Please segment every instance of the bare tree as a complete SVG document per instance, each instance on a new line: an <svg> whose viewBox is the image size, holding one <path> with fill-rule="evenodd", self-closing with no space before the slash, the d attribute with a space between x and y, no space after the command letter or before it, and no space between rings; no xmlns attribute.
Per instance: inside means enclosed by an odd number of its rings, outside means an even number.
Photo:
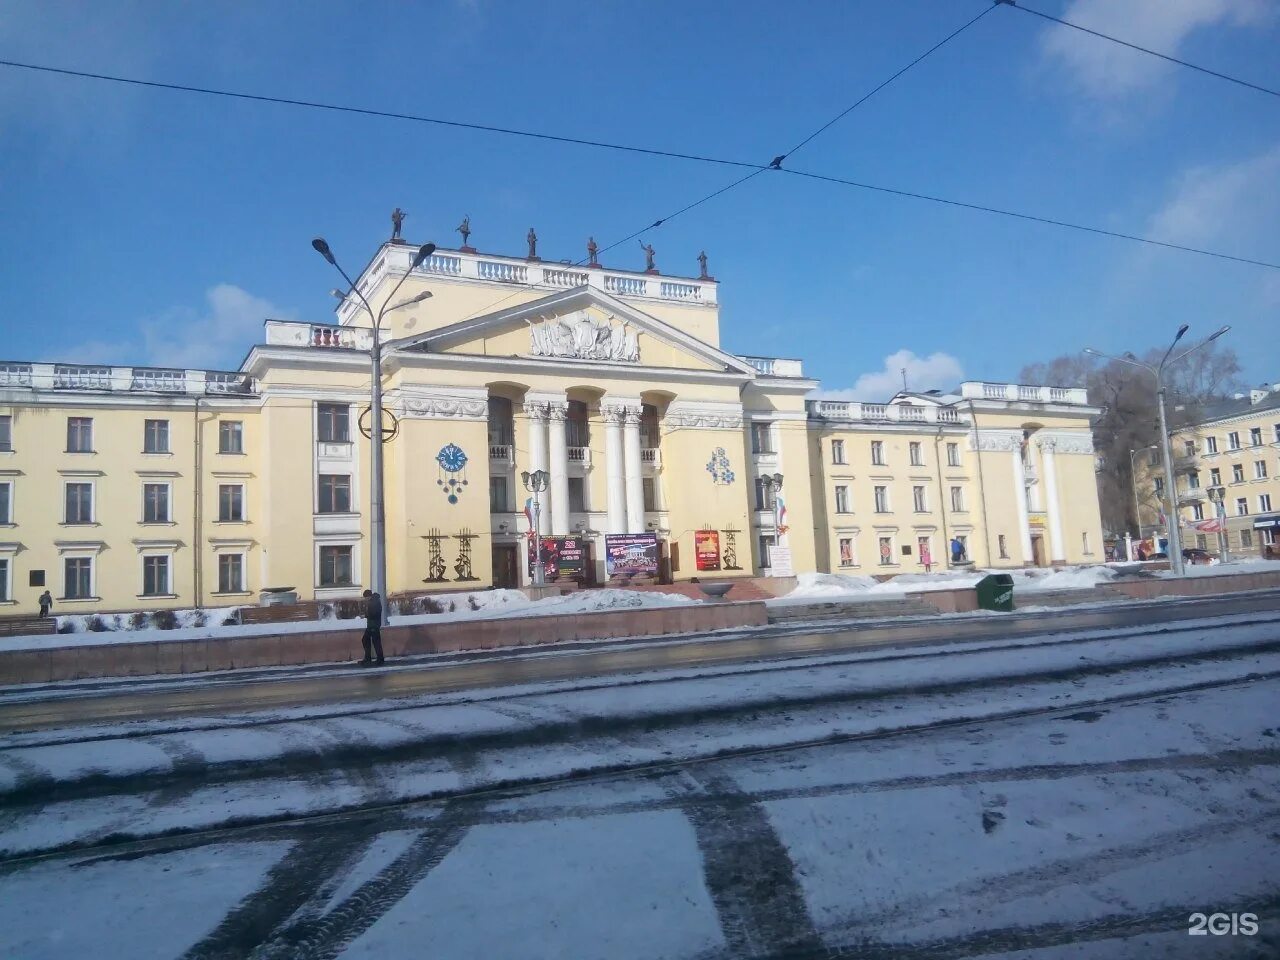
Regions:
<svg viewBox="0 0 1280 960"><path fill-rule="evenodd" d="M1093 424L1094 444L1098 459L1098 492L1104 529L1117 533L1138 530L1139 522L1134 501L1134 460L1159 442L1159 420L1154 379L1145 371L1127 364L1076 353L1022 368L1020 382L1087 388L1090 403L1103 411ZM1215 343L1190 355L1166 371L1166 408L1171 432L1184 432L1203 418L1205 403L1227 396L1238 387L1239 362L1234 351L1218 347ZM1156 365L1164 354L1162 349L1152 348L1141 359ZM1149 490L1142 507L1156 509L1154 497Z"/></svg>

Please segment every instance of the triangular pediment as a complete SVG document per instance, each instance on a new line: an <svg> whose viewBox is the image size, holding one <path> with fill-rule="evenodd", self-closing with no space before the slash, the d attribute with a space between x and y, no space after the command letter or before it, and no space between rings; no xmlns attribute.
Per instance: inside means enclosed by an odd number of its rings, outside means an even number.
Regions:
<svg viewBox="0 0 1280 960"><path fill-rule="evenodd" d="M583 286L429 331L397 342L397 352L513 357L567 363L604 363L625 367L660 367L734 373L754 377L757 371L745 362L596 288Z"/></svg>

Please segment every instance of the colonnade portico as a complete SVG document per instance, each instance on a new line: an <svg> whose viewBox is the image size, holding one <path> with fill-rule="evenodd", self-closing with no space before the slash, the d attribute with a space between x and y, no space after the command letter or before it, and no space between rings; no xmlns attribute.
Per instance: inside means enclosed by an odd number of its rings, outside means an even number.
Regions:
<svg viewBox="0 0 1280 960"><path fill-rule="evenodd" d="M640 428L643 407L639 398L604 397L599 404L605 423L605 473L607 533L637 533L645 530L644 496ZM545 470L549 476L548 486L541 496L539 530L540 535L567 536L570 532L569 477L569 450L567 438L568 402L564 395L528 394L523 405L528 432L529 470Z"/></svg>

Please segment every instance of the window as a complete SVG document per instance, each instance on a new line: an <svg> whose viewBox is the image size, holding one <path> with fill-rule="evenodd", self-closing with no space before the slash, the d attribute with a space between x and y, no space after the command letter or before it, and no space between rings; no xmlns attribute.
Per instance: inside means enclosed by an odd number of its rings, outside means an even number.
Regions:
<svg viewBox="0 0 1280 960"><path fill-rule="evenodd" d="M1206 438L1205 442L1206 444L1206 453L1211 454L1216 454L1218 451L1218 442L1216 436L1211 436Z"/></svg>
<svg viewBox="0 0 1280 960"><path fill-rule="evenodd" d="M333 443L350 441L349 424L349 406L345 404L321 403L317 405L318 427L318 435L320 442L329 442Z"/></svg>
<svg viewBox="0 0 1280 960"><path fill-rule="evenodd" d="M1155 477L1153 482L1156 495L1162 497L1164 493L1164 479L1161 477Z"/></svg>
<svg viewBox="0 0 1280 960"><path fill-rule="evenodd" d="M0 525L5 525L13 523L12 514L12 483L9 481L0 482Z"/></svg>
<svg viewBox="0 0 1280 960"><path fill-rule="evenodd" d="M67 452L79 453L86 452L93 452L92 426L93 422L92 418L78 417L69 417L67 423Z"/></svg>
<svg viewBox="0 0 1280 960"><path fill-rule="evenodd" d="M911 466L923 466L922 447L921 442L909 442L909 458Z"/></svg>
<svg viewBox="0 0 1280 960"><path fill-rule="evenodd" d="M871 451L872 463L875 465L885 465L884 452L884 443L881 441L871 441Z"/></svg>
<svg viewBox="0 0 1280 960"><path fill-rule="evenodd" d="M1219 468L1212 468L1210 472L1210 486L1221 486L1221 472Z"/></svg>
<svg viewBox="0 0 1280 960"><path fill-rule="evenodd" d="M920 513L927 512L926 491L925 486L913 486L913 507L915 512Z"/></svg>
<svg viewBox="0 0 1280 960"><path fill-rule="evenodd" d="M87 557L78 557L64 559L64 584L63 599L86 599L92 597L92 559Z"/></svg>
<svg viewBox="0 0 1280 960"><path fill-rule="evenodd" d="M847 485L839 485L835 487L835 508L837 513L851 513L851 508L849 494L849 489Z"/></svg>
<svg viewBox="0 0 1280 960"><path fill-rule="evenodd" d="M1189 440L1184 442L1184 452L1185 456L1192 457L1196 455L1196 445L1194 441Z"/></svg>
<svg viewBox="0 0 1280 960"><path fill-rule="evenodd" d="M844 440L831 440L832 464L846 464L845 445Z"/></svg>
<svg viewBox="0 0 1280 960"><path fill-rule="evenodd" d="M1160 453L1157 449L1152 449L1149 455L1148 460L1149 466L1156 467L1160 465L1161 458ZM1028 432L1024 431L1024 438Z"/></svg>
<svg viewBox="0 0 1280 960"><path fill-rule="evenodd" d="M244 521L243 486L238 484L220 484L219 489L219 522L237 522Z"/></svg>
<svg viewBox="0 0 1280 960"><path fill-rule="evenodd" d="M236 593L245 591L244 578L244 559L242 554L220 554L218 558L218 593Z"/></svg>
<svg viewBox="0 0 1280 960"><path fill-rule="evenodd" d="M771 484L766 484L763 480L758 478L755 482L756 506L756 510L774 510L776 507L776 498L774 490Z"/></svg>
<svg viewBox="0 0 1280 960"><path fill-rule="evenodd" d="M886 486L874 486L874 495L875 511L878 513L885 513L889 512L888 490Z"/></svg>
<svg viewBox="0 0 1280 960"><path fill-rule="evenodd" d="M1270 512L1272 509L1272 503L1270 494L1261 494L1259 497L1259 512L1264 513Z"/></svg>
<svg viewBox="0 0 1280 960"><path fill-rule="evenodd" d="M353 585L352 570L352 546L320 546L320 587L349 586Z"/></svg>
<svg viewBox="0 0 1280 960"><path fill-rule="evenodd" d="M1240 531L1240 545L1244 548L1249 548L1253 546L1252 537L1252 531L1246 529Z"/></svg>
<svg viewBox="0 0 1280 960"><path fill-rule="evenodd" d="M510 500L508 482L508 478L504 476L491 476L489 485L490 499L490 513L506 513L514 511Z"/></svg>
<svg viewBox="0 0 1280 960"><path fill-rule="evenodd" d="M12 599L10 595L9 585L10 577L10 562L8 558L0 558L0 602L6 602Z"/></svg>
<svg viewBox="0 0 1280 960"><path fill-rule="evenodd" d="M1255 479L1266 479L1268 475L1267 466L1265 461L1260 460L1255 462Z"/></svg>
<svg viewBox="0 0 1280 960"><path fill-rule="evenodd" d="M147 419L144 423L144 453L155 454L165 454L170 452L169 431L169 420Z"/></svg>
<svg viewBox="0 0 1280 960"><path fill-rule="evenodd" d="M642 478L642 490L644 510L650 512L656 511L658 508L656 502L656 489L653 477ZM570 483L572 484L573 479L577 479L579 483L579 494L581 497L581 488L582 478L571 478ZM570 493L570 510L576 509L571 505L573 504L572 487Z"/></svg>
<svg viewBox="0 0 1280 960"><path fill-rule="evenodd" d="M1236 508L1238 516L1247 516L1249 512L1247 498L1242 497L1236 499Z"/></svg>
<svg viewBox="0 0 1280 960"><path fill-rule="evenodd" d="M1240 436L1238 432L1233 432L1228 433L1228 448L1231 450L1237 450L1241 448Z"/></svg>
<svg viewBox="0 0 1280 960"><path fill-rule="evenodd" d="M960 544L960 560L966 560L968 556L967 539L967 535L957 535L953 538Z"/></svg>
<svg viewBox="0 0 1280 960"><path fill-rule="evenodd" d="M759 537L759 547L760 567L767 570L771 565L771 552L772 548L776 543L776 536L762 533Z"/></svg>
<svg viewBox="0 0 1280 960"><path fill-rule="evenodd" d="M751 427L752 449L753 454L774 454L770 425L766 423L753 423Z"/></svg>
<svg viewBox="0 0 1280 960"><path fill-rule="evenodd" d="M1202 550L1207 548L1207 537L1201 533L1196 536L1196 544L1197 548Z"/></svg>
<svg viewBox="0 0 1280 960"><path fill-rule="evenodd" d="M1244 482L1245 477L1244 474L1244 468L1242 464L1235 464L1233 467L1233 482L1236 483Z"/></svg>
<svg viewBox="0 0 1280 960"><path fill-rule="evenodd" d="M880 565L884 566L893 564L893 555L892 538L888 536L882 536L878 538L879 548L879 561Z"/></svg>
<svg viewBox="0 0 1280 960"><path fill-rule="evenodd" d="M1197 503L1192 505L1192 511L1193 519L1197 521L1205 519L1204 514L1204 509L1202 504Z"/></svg>
<svg viewBox="0 0 1280 960"><path fill-rule="evenodd" d="M950 490L951 510L961 512L965 511L964 491L962 486L952 486Z"/></svg>
<svg viewBox="0 0 1280 960"><path fill-rule="evenodd" d="M223 454L243 454L243 425L241 421L228 421L219 421L219 446L218 453Z"/></svg>
<svg viewBox="0 0 1280 960"><path fill-rule="evenodd" d="M13 450L12 441L12 416L3 414L0 418L0 452L10 452ZM1280 425L1277 428L1278 439L1280 439Z"/></svg>
<svg viewBox="0 0 1280 960"><path fill-rule="evenodd" d="M169 581L169 556L144 556L143 561L143 586L142 595L147 596L164 596L170 594Z"/></svg>
<svg viewBox="0 0 1280 960"><path fill-rule="evenodd" d="M839 555L839 565L842 567L851 567L856 565L854 549L854 542L852 537L842 537L838 539Z"/></svg>
<svg viewBox="0 0 1280 960"><path fill-rule="evenodd" d="M65 487L65 524L87 524L93 522L93 484L85 482L68 482Z"/></svg>
<svg viewBox="0 0 1280 960"><path fill-rule="evenodd" d="M585 477L569 477L568 482L568 502L570 512L587 512ZM650 490L646 492L645 509L650 511L657 508L650 505L652 498L653 478L643 478L643 482L649 486Z"/></svg>
<svg viewBox="0 0 1280 960"><path fill-rule="evenodd" d="M351 475L343 475L321 474L318 478L318 513L351 513Z"/></svg>
<svg viewBox="0 0 1280 960"><path fill-rule="evenodd" d="M1009 557L1007 550L1007 543L1005 535L1001 534L998 537L998 543L999 557L1002 559L1008 559Z"/></svg>
<svg viewBox="0 0 1280 960"><path fill-rule="evenodd" d="M1082 551L1084 555L1089 555L1092 553L1088 532L1086 531L1082 533Z"/></svg>
<svg viewBox="0 0 1280 960"><path fill-rule="evenodd" d="M1280 423L1276 423L1274 426L1274 439L1277 444L1280 444Z"/></svg>
<svg viewBox="0 0 1280 960"><path fill-rule="evenodd" d="M1200 474L1196 471L1191 471L1188 475L1188 488L1194 490L1200 488Z"/></svg>
<svg viewBox="0 0 1280 960"><path fill-rule="evenodd" d="M143 488L144 497L143 512L143 523L170 523L170 486L166 483L144 483Z"/></svg>
<svg viewBox="0 0 1280 960"><path fill-rule="evenodd" d="M1250 429L1250 442L1253 447L1262 446L1262 431L1260 427L1256 427Z"/></svg>
<svg viewBox="0 0 1280 960"><path fill-rule="evenodd" d="M954 442L950 442L946 444L947 454L947 460L948 466L960 466L960 457L959 444Z"/></svg>

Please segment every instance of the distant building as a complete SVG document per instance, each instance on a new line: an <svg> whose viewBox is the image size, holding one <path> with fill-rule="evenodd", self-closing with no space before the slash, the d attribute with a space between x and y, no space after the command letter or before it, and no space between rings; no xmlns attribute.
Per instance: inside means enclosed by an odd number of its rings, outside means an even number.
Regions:
<svg viewBox="0 0 1280 960"><path fill-rule="evenodd" d="M521 584L529 580L523 471L547 470L551 483L539 499L543 535L583 537L588 579L604 580L606 535L653 533L671 578L775 574L789 552L792 570L893 574L949 567L953 538L962 542L965 562L1003 567L1103 559L1088 400L1080 389L970 382L951 393L902 393L881 404L806 399L817 387L796 359L733 356L721 349L717 282L484 254L440 249L406 279L396 303L430 290L433 298L387 314L386 389L386 510L390 593ZM304 598L353 597L369 584L369 318L357 297L348 295L331 325L266 320L264 336L234 372L9 361L0 365L0 612L34 613L42 590L51 589L59 612L256 603L264 588L292 587ZM411 265L413 247L388 241L355 282L376 310Z"/></svg>

